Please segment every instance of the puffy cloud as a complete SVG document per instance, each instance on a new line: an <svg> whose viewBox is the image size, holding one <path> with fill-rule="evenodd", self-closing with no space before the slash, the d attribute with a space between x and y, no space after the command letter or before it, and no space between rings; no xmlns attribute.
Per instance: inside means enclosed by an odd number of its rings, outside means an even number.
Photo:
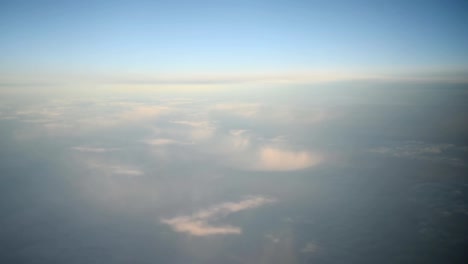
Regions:
<svg viewBox="0 0 468 264"><path fill-rule="evenodd" d="M204 236L224 234L238 234L242 233L241 228L229 225L221 225L215 226L209 223L211 222L227 216L227 215L241 211L256 208L273 202L276 200L260 196L252 196L238 202L228 202L216 205L207 209L201 210L191 215L180 216L168 219L161 219L162 223L167 224L175 231L197 236Z"/></svg>
<svg viewBox="0 0 468 264"><path fill-rule="evenodd" d="M258 159L256 163L253 167L254 169L270 171L279 171L298 170L313 166L318 164L322 162L323 158L321 156L305 151L292 151L279 149L274 147L267 146L260 149Z"/></svg>

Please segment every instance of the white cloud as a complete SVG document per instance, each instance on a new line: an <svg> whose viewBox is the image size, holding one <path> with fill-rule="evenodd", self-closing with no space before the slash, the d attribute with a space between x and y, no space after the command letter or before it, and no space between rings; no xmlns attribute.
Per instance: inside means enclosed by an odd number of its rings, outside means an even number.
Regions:
<svg viewBox="0 0 468 264"><path fill-rule="evenodd" d="M197 121L185 120L182 120L178 121L172 121L171 123L185 126L189 126L188 135L191 141L201 141L209 139L213 136L216 130L216 128L213 123L212 123L208 121Z"/></svg>
<svg viewBox="0 0 468 264"><path fill-rule="evenodd" d="M261 105L256 103L218 103L220 104L216 104L210 109L217 111L229 112L229 113L243 117L249 117L247 118L253 117L257 115L261 108Z"/></svg>
<svg viewBox="0 0 468 264"><path fill-rule="evenodd" d="M108 168L112 169L111 170L113 174L127 175L130 176L139 176L144 174L144 172L138 169L126 167L118 166L113 166Z"/></svg>
<svg viewBox="0 0 468 264"><path fill-rule="evenodd" d="M230 132L230 136L228 139L229 144L232 149L237 150L244 150L250 147L251 145L251 139L246 130L231 130Z"/></svg>
<svg viewBox="0 0 468 264"><path fill-rule="evenodd" d="M111 100L84 99L82 100L72 100L60 102L55 101L51 101L41 104L28 106L13 112L20 121L36 125L35 133L39 136L74 135L81 135L85 133L92 132L102 129L107 129L120 126L131 125L151 119L156 119L163 115L174 112L174 108L163 105L143 104L138 102L126 101L121 101L115 102Z"/></svg>
<svg viewBox="0 0 468 264"><path fill-rule="evenodd" d="M254 169L269 171L281 171L298 170L313 166L318 164L322 162L323 158L321 156L305 151L292 151L279 149L274 147L268 146L261 148L258 155L258 159L254 165Z"/></svg>
<svg viewBox="0 0 468 264"><path fill-rule="evenodd" d="M88 165L93 169L95 169L107 175L135 176L139 176L144 175L143 171L137 168L128 166L129 165L117 164L111 164L99 162L89 162Z"/></svg>
<svg viewBox="0 0 468 264"><path fill-rule="evenodd" d="M238 202L228 202L213 206L207 209L201 210L191 215L180 216L168 219L161 219L161 223L168 224L174 231L179 232L186 233L197 236L204 236L224 234L238 234L242 233L241 228L229 225L221 225L215 226L209 223L211 222L227 216L227 215L241 211L256 208L273 202L276 200L260 196L252 196Z"/></svg>
<svg viewBox="0 0 468 264"><path fill-rule="evenodd" d="M260 122L266 122L280 124L312 124L319 123L327 119L331 118L335 115L329 110L321 108L302 108L297 106L287 105L269 105L257 103L237 103L219 103L209 107L209 110L216 113L222 113L249 119L254 119Z"/></svg>
<svg viewBox="0 0 468 264"><path fill-rule="evenodd" d="M277 137L270 140L265 140L254 135L250 131L240 129L238 130L230 130L228 134L218 139L217 143L209 147L213 154L223 158L228 166L232 166L246 170L269 171L291 171L304 169L318 165L324 161L324 157L320 154L305 150L295 150L290 148L285 137Z"/></svg>
<svg viewBox="0 0 468 264"><path fill-rule="evenodd" d="M153 118L161 115L166 113L171 109L165 106L138 106L123 112L121 113L120 113L118 117L123 121L136 121L144 119Z"/></svg>
<svg viewBox="0 0 468 264"><path fill-rule="evenodd" d="M204 236L226 234L241 234L241 228L227 225L221 226L212 226L202 221L197 221L192 219L188 217L179 217L177 218L163 220L160 222L170 225L175 231L184 233L188 233L195 236Z"/></svg>
<svg viewBox="0 0 468 264"><path fill-rule="evenodd" d="M81 152L98 153L102 153L116 151L120 149L116 148L106 148L98 147L80 146L75 146L77 147L72 147L73 150Z"/></svg>
<svg viewBox="0 0 468 264"><path fill-rule="evenodd" d="M143 142L149 145L156 146L174 145L183 144L188 144L186 143L172 139L166 138L156 138L154 139L150 139Z"/></svg>

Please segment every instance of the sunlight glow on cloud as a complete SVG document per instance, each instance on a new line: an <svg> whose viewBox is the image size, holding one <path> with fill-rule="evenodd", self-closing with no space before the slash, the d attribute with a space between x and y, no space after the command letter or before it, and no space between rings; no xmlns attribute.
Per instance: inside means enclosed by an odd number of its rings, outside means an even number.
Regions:
<svg viewBox="0 0 468 264"><path fill-rule="evenodd" d="M251 196L239 202L228 202L213 206L207 209L201 210L191 215L180 216L168 219L161 219L161 223L168 224L175 232L187 233L196 236L203 236L227 234L241 234L242 232L241 228L229 225L212 225L211 222L227 216L233 213L255 208L275 202L275 200L261 196Z"/></svg>
<svg viewBox="0 0 468 264"><path fill-rule="evenodd" d="M155 117L160 115L168 111L169 109L168 107L162 106L139 106L124 112L120 114L120 118L124 121L140 120L143 119Z"/></svg>
<svg viewBox="0 0 468 264"><path fill-rule="evenodd" d="M183 142L168 138L157 138L153 139L145 140L144 143L148 145L154 146L158 146L175 145L182 145L191 144L189 143Z"/></svg>
<svg viewBox="0 0 468 264"><path fill-rule="evenodd" d="M218 103L213 106L211 110L226 112L243 117L247 117L247 118L256 116L260 110L261 106L260 104L252 103Z"/></svg>
<svg viewBox="0 0 468 264"><path fill-rule="evenodd" d="M267 146L261 149L259 153L259 158L258 162L254 167L255 169L269 171L280 171L297 170L302 169L316 165L322 162L322 157L305 151L296 152L292 151L284 150Z"/></svg>
<svg viewBox="0 0 468 264"><path fill-rule="evenodd" d="M324 161L324 157L317 153L306 150L294 150L290 148L284 136L278 136L270 140L261 139L250 131L238 129L229 131L229 134L220 142L218 151L225 154L228 161L235 167L247 170L270 171L289 171L305 169L320 164Z"/></svg>
<svg viewBox="0 0 468 264"><path fill-rule="evenodd" d="M216 128L214 124L213 124L209 121L195 121L185 120L182 120L178 121L172 121L171 123L188 127L189 139L192 141L201 141L209 139L213 136L216 130Z"/></svg>

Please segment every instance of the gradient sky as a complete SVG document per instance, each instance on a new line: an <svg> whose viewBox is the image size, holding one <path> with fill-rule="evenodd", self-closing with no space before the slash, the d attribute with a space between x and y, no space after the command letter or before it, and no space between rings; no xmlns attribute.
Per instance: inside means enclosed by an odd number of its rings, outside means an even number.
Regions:
<svg viewBox="0 0 468 264"><path fill-rule="evenodd" d="M137 74L157 75L200 74L290 73L309 71L335 71L389 74L407 72L442 72L451 76L459 74L468 68L468 15L468 5L464 1L242 1L20 1L0 1L0 76L19 79L25 76L39 76L46 74L52 78L76 74L95 75L114 75Z"/></svg>

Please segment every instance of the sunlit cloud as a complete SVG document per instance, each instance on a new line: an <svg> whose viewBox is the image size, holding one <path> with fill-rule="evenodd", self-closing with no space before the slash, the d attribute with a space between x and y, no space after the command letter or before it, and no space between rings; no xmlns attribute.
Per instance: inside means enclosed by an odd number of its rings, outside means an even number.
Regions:
<svg viewBox="0 0 468 264"><path fill-rule="evenodd" d="M298 170L307 168L318 164L322 162L323 158L321 156L305 151L294 151L284 150L277 148L267 146L260 149L259 154L258 162L254 165L254 169L269 171L281 171Z"/></svg>
<svg viewBox="0 0 468 264"><path fill-rule="evenodd" d="M177 121L172 121L171 123L188 127L188 129L186 129L188 132L189 139L192 141L199 141L206 140L212 138L215 133L216 129L215 125L212 122L208 121L199 121L183 120L179 120Z"/></svg>
<svg viewBox="0 0 468 264"><path fill-rule="evenodd" d="M213 225L211 222L217 221L231 214L242 211L259 207L275 202L275 199L259 196L252 196L238 202L228 202L216 205L207 209L200 210L191 215L185 215L167 219L161 219L161 222L170 226L174 231L188 234L196 236L203 236L229 234L242 234L242 228L229 225Z"/></svg>
<svg viewBox="0 0 468 264"><path fill-rule="evenodd" d="M218 151L224 153L227 160L235 167L246 170L271 171L289 171L300 170L315 166L320 164L324 161L324 157L318 153L306 150L297 150L290 148L286 138L282 136L275 137L270 140L257 137L251 132L246 130L239 129L229 131L229 134L220 142Z"/></svg>
<svg viewBox="0 0 468 264"><path fill-rule="evenodd" d="M330 110L319 108L307 109L307 114L304 114L304 110L299 107L288 105L269 105L258 103L256 103L224 102L226 103L218 103L210 107L209 110L211 113L257 120L260 122L265 122L275 124L315 124L324 121L333 117L335 115Z"/></svg>
<svg viewBox="0 0 468 264"><path fill-rule="evenodd" d="M41 104L33 105L18 110L12 114L21 122L28 123L36 126L34 130L37 136L52 135L70 136L93 132L100 130L124 126L139 124L143 124L149 120L154 119L158 119L162 116L173 112L175 107L169 107L162 104L154 105L148 103L144 104L130 100L119 101L96 99L91 98L85 99L55 101L49 101Z"/></svg>
<svg viewBox="0 0 468 264"><path fill-rule="evenodd" d="M144 143L148 145L156 146L175 145L180 145L191 144L168 138L156 138L154 139L145 140Z"/></svg>
<svg viewBox="0 0 468 264"><path fill-rule="evenodd" d="M251 139L246 130L231 130L230 133L231 137L229 137L229 141L230 147L234 149L235 150L244 150L250 147L251 143Z"/></svg>
<svg viewBox="0 0 468 264"><path fill-rule="evenodd" d="M125 111L120 114L119 113L119 118L123 120L123 121L138 120L156 117L162 115L160 114L166 113L171 109L165 106L139 106L132 109Z"/></svg>
<svg viewBox="0 0 468 264"><path fill-rule="evenodd" d="M250 118L256 116L262 107L261 104L253 103L218 103L211 107L211 110L216 111L220 111L229 113L243 117Z"/></svg>

